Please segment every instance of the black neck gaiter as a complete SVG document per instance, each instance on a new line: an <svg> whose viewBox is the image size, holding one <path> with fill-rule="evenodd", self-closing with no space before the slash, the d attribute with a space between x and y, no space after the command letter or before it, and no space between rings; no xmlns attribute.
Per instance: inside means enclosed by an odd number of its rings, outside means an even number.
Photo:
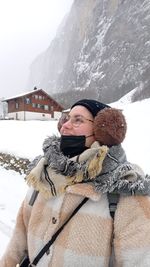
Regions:
<svg viewBox="0 0 150 267"><path fill-rule="evenodd" d="M60 149L64 155L69 157L73 157L80 154L85 150L88 148L85 146L86 138L84 135L80 136L71 136L73 135L69 136L63 135L61 136L60 145Z"/></svg>

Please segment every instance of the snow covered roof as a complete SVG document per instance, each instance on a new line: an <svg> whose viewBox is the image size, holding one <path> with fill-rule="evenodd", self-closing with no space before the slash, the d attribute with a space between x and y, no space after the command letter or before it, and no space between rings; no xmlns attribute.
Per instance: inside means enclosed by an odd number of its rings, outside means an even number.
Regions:
<svg viewBox="0 0 150 267"><path fill-rule="evenodd" d="M61 111L64 113L69 113L70 112L70 108L66 109Z"/></svg>
<svg viewBox="0 0 150 267"><path fill-rule="evenodd" d="M35 89L33 90L28 92L24 92L24 93L13 96L9 98L3 99L3 101L2 102L17 98L28 95L32 93L33 93L37 92L42 91L48 95L43 89Z"/></svg>

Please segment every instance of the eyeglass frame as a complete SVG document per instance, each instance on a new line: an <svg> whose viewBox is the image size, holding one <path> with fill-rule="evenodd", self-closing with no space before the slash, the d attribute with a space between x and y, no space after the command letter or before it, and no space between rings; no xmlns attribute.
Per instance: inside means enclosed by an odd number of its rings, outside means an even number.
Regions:
<svg viewBox="0 0 150 267"><path fill-rule="evenodd" d="M64 113L63 115L60 119L59 121L62 125L70 120L71 124L75 127L79 127L82 123L84 123L84 120L86 121L95 122L93 120L86 118L82 115L75 115L71 117L69 114L65 114L65 115L64 117ZM81 120L78 124L77 124L71 120L78 119L80 118L82 120L83 120L82 122Z"/></svg>

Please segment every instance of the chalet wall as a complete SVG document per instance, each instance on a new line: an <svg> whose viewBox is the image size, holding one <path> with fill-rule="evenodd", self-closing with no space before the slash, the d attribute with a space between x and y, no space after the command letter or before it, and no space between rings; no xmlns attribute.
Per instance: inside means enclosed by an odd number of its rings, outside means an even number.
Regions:
<svg viewBox="0 0 150 267"><path fill-rule="evenodd" d="M39 113L31 112L27 112L22 111L18 112L13 112L8 114L8 117L15 120L24 120L22 121L31 120L50 120L52 119L51 114L47 114L38 112Z"/></svg>

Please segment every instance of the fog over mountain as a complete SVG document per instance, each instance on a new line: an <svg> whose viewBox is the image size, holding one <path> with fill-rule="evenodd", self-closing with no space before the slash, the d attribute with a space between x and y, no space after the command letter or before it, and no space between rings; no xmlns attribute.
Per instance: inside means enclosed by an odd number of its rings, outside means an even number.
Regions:
<svg viewBox="0 0 150 267"><path fill-rule="evenodd" d="M0 98L6 98L26 92L34 89L27 86L29 75L29 67L33 60L48 47L51 41L54 37L58 28L58 27L66 13L68 13L73 2L73 0L54 0L56 1L48 0L12 0L2 0L0 3L0 33L1 37L0 48Z"/></svg>
<svg viewBox="0 0 150 267"><path fill-rule="evenodd" d="M108 103L115 101L132 90L134 90L132 97L132 101L145 98L150 97L150 68L149 64L150 60L150 0L111 0L74 0L71 10L60 26L55 37L46 51L38 56L31 65L29 81L28 86L32 88L35 86L42 88L52 95L62 104L66 107L81 97L92 97Z"/></svg>

